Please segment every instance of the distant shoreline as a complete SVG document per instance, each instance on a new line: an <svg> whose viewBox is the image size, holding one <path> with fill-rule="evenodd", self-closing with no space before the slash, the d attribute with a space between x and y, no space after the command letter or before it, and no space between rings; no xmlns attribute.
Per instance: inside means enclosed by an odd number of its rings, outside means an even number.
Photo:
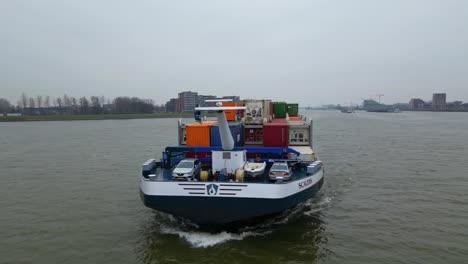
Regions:
<svg viewBox="0 0 468 264"><path fill-rule="evenodd" d="M0 116L0 122L16 122L39 121L69 121L92 120L115 120L138 119L165 118L188 118L193 117L193 113L157 113L155 114L111 114L89 115L52 115L30 116L12 116L8 117Z"/></svg>

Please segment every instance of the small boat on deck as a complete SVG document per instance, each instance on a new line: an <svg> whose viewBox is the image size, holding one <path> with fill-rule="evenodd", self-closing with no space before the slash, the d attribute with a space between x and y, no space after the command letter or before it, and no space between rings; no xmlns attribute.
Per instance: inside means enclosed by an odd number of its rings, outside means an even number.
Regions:
<svg viewBox="0 0 468 264"><path fill-rule="evenodd" d="M266 162L246 162L244 166L244 170L249 176L254 177L263 174L265 170L266 166Z"/></svg>

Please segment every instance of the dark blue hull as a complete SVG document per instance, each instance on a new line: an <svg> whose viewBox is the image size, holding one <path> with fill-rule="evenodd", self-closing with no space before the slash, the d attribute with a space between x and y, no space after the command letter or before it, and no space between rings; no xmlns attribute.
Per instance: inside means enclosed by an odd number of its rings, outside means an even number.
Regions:
<svg viewBox="0 0 468 264"><path fill-rule="evenodd" d="M210 225L221 225L244 222L280 213L290 208L315 196L322 186L323 178L313 186L305 190L284 198L280 199L250 198L220 197L198 197L176 196L159 196L147 195L140 191L141 198L145 205L150 208L184 218L203 226Z"/></svg>

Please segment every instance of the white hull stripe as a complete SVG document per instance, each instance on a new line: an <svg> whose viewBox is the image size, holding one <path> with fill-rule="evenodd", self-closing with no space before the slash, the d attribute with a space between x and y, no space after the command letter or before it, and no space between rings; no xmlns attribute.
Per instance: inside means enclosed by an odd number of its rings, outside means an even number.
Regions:
<svg viewBox="0 0 468 264"><path fill-rule="evenodd" d="M237 183L203 182L195 182L191 183L187 182L166 182L150 181L141 177L140 186L141 191L146 195L163 196L190 196L213 197L227 197L250 198L265 198L278 199L287 197L310 188L319 182L323 177L323 168L314 174L305 178L286 183L276 184L272 183L268 184L256 183Z"/></svg>

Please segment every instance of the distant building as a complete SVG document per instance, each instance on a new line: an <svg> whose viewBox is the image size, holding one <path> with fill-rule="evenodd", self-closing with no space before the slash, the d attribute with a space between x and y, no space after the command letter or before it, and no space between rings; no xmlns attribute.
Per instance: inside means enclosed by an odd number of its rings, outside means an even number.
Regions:
<svg viewBox="0 0 468 264"><path fill-rule="evenodd" d="M320 107L318 107L318 109L329 110L341 109L341 105L340 104L336 105L332 104L326 104L328 105L323 105ZM310 108L306 110L312 110L315 108L313 107L307 107Z"/></svg>
<svg viewBox="0 0 468 264"><path fill-rule="evenodd" d="M437 111L445 111L447 110L446 99L446 94L444 93L434 93L433 95L432 106L432 110Z"/></svg>
<svg viewBox="0 0 468 264"><path fill-rule="evenodd" d="M370 112L387 112L389 109L389 107L383 104L379 103L374 100L370 100L364 100L363 105L363 109Z"/></svg>
<svg viewBox="0 0 468 264"><path fill-rule="evenodd" d="M447 105L447 111L464 111L465 109L464 105L463 107L463 102L461 101L456 101L452 102L448 102Z"/></svg>
<svg viewBox="0 0 468 264"><path fill-rule="evenodd" d="M186 91L178 94L178 98L173 98L166 102L165 107L167 112L174 112L178 113L189 112L193 112L197 105L207 107L214 106L217 104L214 102L206 102L206 100L212 100L220 98L213 95L198 95L197 92ZM231 99L235 102L241 101L239 96L223 96L222 99Z"/></svg>
<svg viewBox="0 0 468 264"><path fill-rule="evenodd" d="M409 108L409 104L407 103L395 103L397 104L393 104L391 107L396 110L402 111L406 111L410 110Z"/></svg>
<svg viewBox="0 0 468 264"><path fill-rule="evenodd" d="M240 101L240 96L224 96L221 98L226 99L230 99L234 102L240 102L241 100Z"/></svg>
<svg viewBox="0 0 468 264"><path fill-rule="evenodd" d="M217 104L214 102L206 102L206 100L210 100L217 99L217 97L213 95L199 95L198 98L198 102L199 106L208 107L214 106Z"/></svg>
<svg viewBox="0 0 468 264"><path fill-rule="evenodd" d="M425 103L422 99L416 98L414 98L410 100L409 105L409 110L417 111L418 110L423 110L425 107Z"/></svg>
<svg viewBox="0 0 468 264"><path fill-rule="evenodd" d="M22 116L22 113L3 113L3 116L6 117L17 117Z"/></svg>
<svg viewBox="0 0 468 264"><path fill-rule="evenodd" d="M198 103L198 94L197 92L185 91L187 92L182 92L178 94L179 103L178 112L193 112L195 108Z"/></svg>
<svg viewBox="0 0 468 264"><path fill-rule="evenodd" d="M166 103L165 108L166 106L166 111L169 112L177 112L177 109L176 108L178 104L178 98L173 98L171 99Z"/></svg>
<svg viewBox="0 0 468 264"><path fill-rule="evenodd" d="M63 106L61 107L57 107L53 106L55 107L51 107L35 108L37 107L31 108L31 107L23 109L23 115L56 115L66 113L70 113L72 109L71 107L67 107Z"/></svg>
<svg viewBox="0 0 468 264"><path fill-rule="evenodd" d="M113 104L103 104L102 108L103 112L103 113L108 114L112 113L114 111L115 107L115 105Z"/></svg>

